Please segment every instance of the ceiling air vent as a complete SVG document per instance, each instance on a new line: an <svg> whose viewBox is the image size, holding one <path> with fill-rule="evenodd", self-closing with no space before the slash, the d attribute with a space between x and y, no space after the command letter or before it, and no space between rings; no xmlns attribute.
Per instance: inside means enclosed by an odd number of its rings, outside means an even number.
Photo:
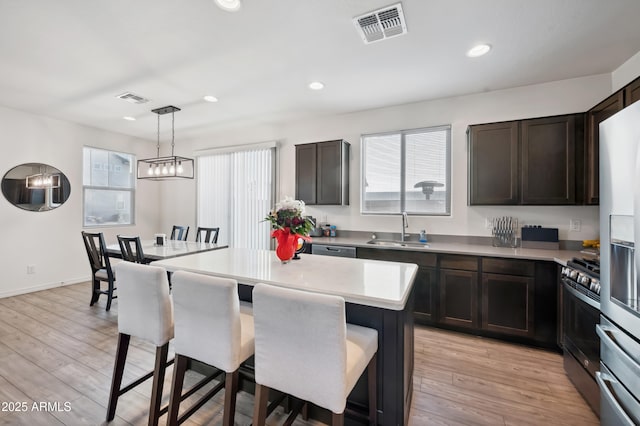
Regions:
<svg viewBox="0 0 640 426"><path fill-rule="evenodd" d="M134 104L141 104L149 102L149 99L147 99L143 97L130 92L126 92L124 93L116 96L116 98L118 98Z"/></svg>
<svg viewBox="0 0 640 426"><path fill-rule="evenodd" d="M365 44L367 44L404 34L407 32L406 25L401 3L397 3L365 14L357 17L353 18L354 23Z"/></svg>

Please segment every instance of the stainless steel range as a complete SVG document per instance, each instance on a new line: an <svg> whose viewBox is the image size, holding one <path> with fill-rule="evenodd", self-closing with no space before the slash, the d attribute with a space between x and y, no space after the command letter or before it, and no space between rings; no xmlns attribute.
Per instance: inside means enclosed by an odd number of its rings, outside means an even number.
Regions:
<svg viewBox="0 0 640 426"><path fill-rule="evenodd" d="M596 332L596 326L600 320L600 274L599 261L595 259L581 259L575 258L562 268L562 341L564 356L564 367L568 376L576 388L588 403L594 412L599 415L600 394L596 379L596 373L599 369L600 361L600 340Z"/></svg>

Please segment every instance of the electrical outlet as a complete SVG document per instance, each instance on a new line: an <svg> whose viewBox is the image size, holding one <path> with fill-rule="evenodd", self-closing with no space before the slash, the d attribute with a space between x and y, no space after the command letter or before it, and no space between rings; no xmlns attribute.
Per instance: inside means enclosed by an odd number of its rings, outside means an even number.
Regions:
<svg viewBox="0 0 640 426"><path fill-rule="evenodd" d="M581 228L581 220L575 219L571 219L570 222L570 231L579 232L580 232Z"/></svg>
<svg viewBox="0 0 640 426"><path fill-rule="evenodd" d="M27 274L35 274L35 265L27 265Z"/></svg>
<svg viewBox="0 0 640 426"><path fill-rule="evenodd" d="M492 229L492 220L489 218L485 218L485 228L488 229Z"/></svg>

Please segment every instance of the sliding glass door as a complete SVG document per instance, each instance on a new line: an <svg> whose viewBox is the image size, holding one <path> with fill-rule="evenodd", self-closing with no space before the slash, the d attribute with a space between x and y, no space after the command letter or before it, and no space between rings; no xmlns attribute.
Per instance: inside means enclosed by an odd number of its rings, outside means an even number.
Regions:
<svg viewBox="0 0 640 426"><path fill-rule="evenodd" d="M197 215L198 227L220 227L219 239L218 244L227 244L231 247L265 249L270 248L270 223L262 221L272 207L275 190L275 146L269 146L232 152L226 151L218 153L212 151L197 157L197 192L198 206Z"/></svg>

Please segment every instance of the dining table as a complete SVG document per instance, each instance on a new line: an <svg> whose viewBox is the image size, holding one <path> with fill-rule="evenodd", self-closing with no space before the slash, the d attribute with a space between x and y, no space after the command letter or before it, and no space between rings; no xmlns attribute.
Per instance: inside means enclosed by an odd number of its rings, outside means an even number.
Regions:
<svg viewBox="0 0 640 426"><path fill-rule="evenodd" d="M141 240L142 250L144 255L145 263L188 255L198 253L222 249L226 249L229 245L203 242L172 240L167 240L166 244L161 245L157 245L155 240ZM116 258L122 258L122 254L118 243L107 245L106 249L109 256Z"/></svg>
<svg viewBox="0 0 640 426"><path fill-rule="evenodd" d="M156 261L152 265L164 267L168 272L185 271L237 280L240 300L251 302L253 286L257 283L261 283L318 293L337 295L345 298L345 310L347 322L376 329L378 333L378 363L377 367L378 425L407 425L413 389L413 325L414 284L419 267L415 264L363 259L347 258L301 254L299 260L292 260L285 264L278 259L274 251L231 247L224 250L212 251ZM348 399L350 403L357 405L367 401L366 381L361 378ZM310 409L310 416L324 421L323 413L315 413Z"/></svg>

